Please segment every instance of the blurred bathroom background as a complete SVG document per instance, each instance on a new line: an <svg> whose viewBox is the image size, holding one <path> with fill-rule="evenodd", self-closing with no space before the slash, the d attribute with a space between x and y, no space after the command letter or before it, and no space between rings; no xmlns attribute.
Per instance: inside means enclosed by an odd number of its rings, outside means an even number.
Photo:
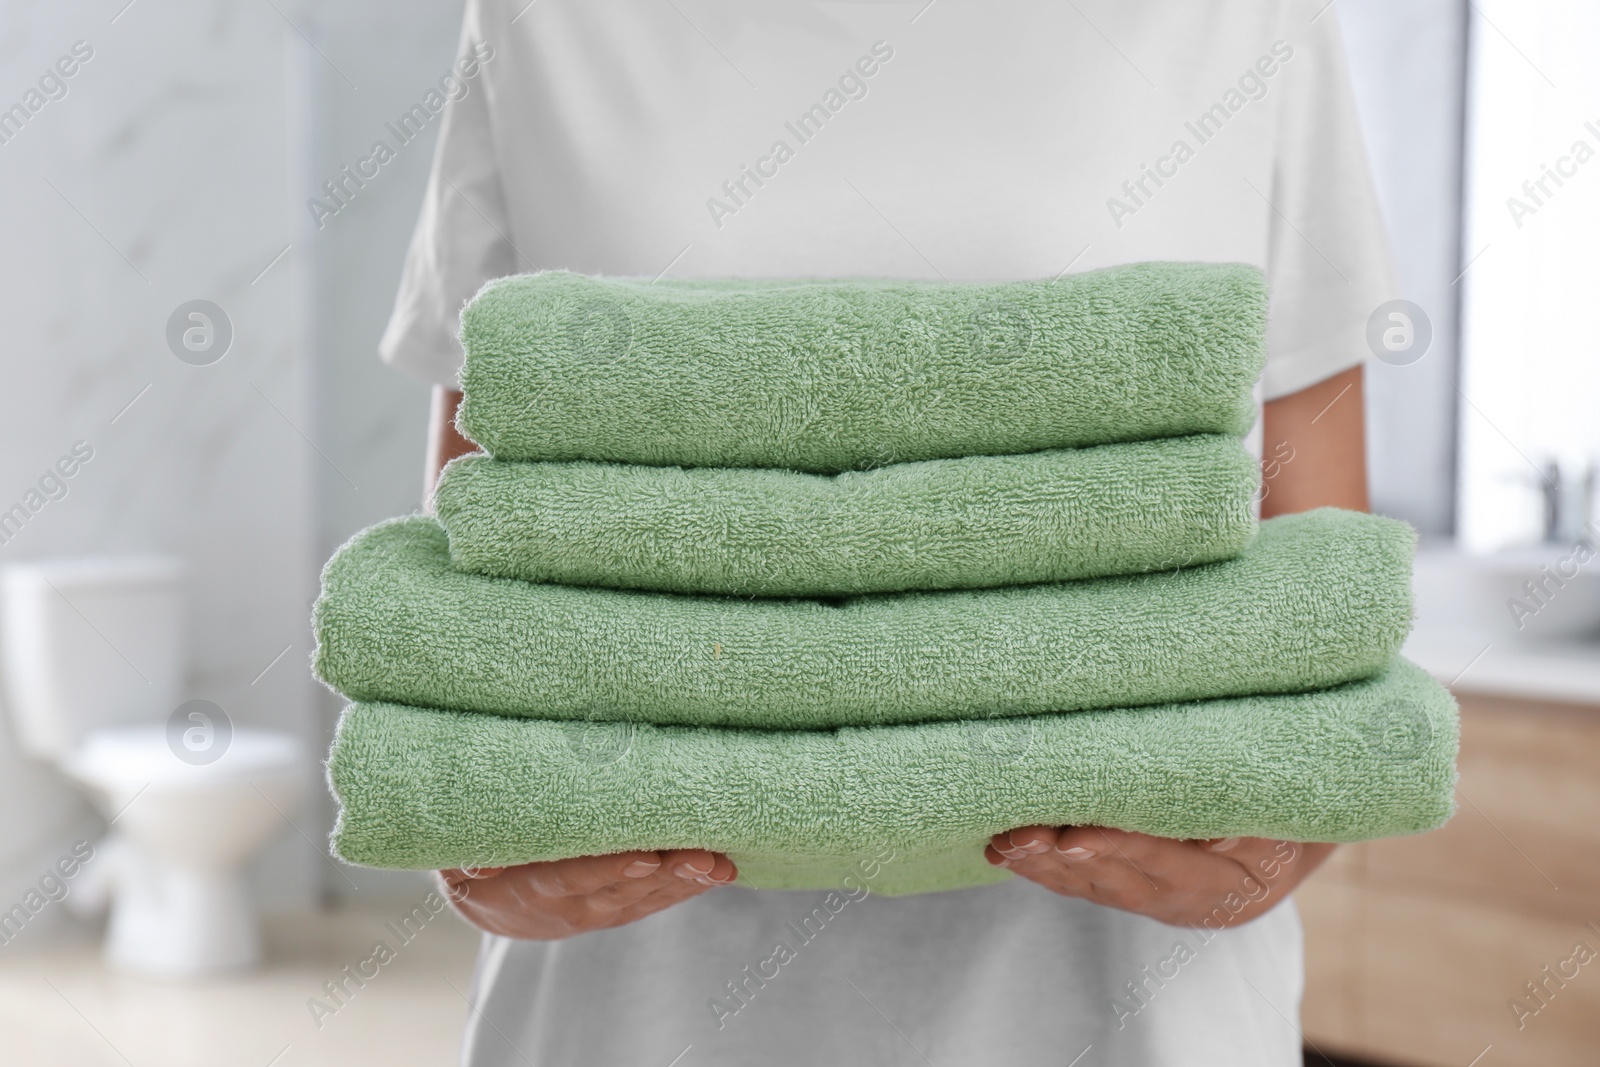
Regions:
<svg viewBox="0 0 1600 1067"><path fill-rule="evenodd" d="M427 124L336 213L314 221L305 203L427 93L454 62L460 3L309 4L292 0L92 0L77 4L11 0L0 36L0 109L47 84L42 104L0 128L0 565L133 553L181 559L187 631L180 699L219 710L229 729L290 735L303 785L245 874L264 921L260 965L185 981L106 967L95 900L108 820L51 762L24 751L9 720L0 727L0 1059L24 1064L187 1064L453 1063L477 938L446 915L401 939L388 931L430 893L426 878L348 868L326 854L332 811L318 765L339 706L310 676L308 616L322 560L356 529L418 506L428 391L380 365L376 355L431 160L437 123ZM1595 237L1600 234L1600 9L1573 0L1337 0L1323 16L1340 20L1399 280L1427 345L1375 350L1367 365L1373 506L1414 524L1424 536L1412 656L1454 686L1465 707L1462 816L1429 839L1352 848L1300 893L1308 933L1307 1060L1465 1066L1590 1063L1600 1043L1600 967L1562 971L1578 943L1600 947L1600 563L1590 563L1600 439ZM343 999L323 991L381 939L404 941L392 965ZM3 916L47 879L45 903L12 931ZM80 841L100 850L69 877L61 863Z"/></svg>

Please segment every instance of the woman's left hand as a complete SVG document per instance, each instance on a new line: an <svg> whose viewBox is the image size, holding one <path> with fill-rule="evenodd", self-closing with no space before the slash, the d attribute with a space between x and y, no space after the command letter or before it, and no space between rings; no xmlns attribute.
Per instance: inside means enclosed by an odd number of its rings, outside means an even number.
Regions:
<svg viewBox="0 0 1600 1067"><path fill-rule="evenodd" d="M1061 895L1081 898L1176 925L1219 927L1236 925L1258 917L1282 902L1337 846L1323 843L1296 843L1259 838L1230 838L1207 841L1180 841L1113 829L1033 826L995 835L985 850L986 859Z"/></svg>
<svg viewBox="0 0 1600 1067"><path fill-rule="evenodd" d="M1081 898L1174 924L1217 926L1247 922L1276 906L1332 853L1334 845L1283 842L1257 838L1179 841L1092 827L1033 827L997 834L985 850L986 859L1062 895ZM1368 511L1364 441L1363 367L1356 366L1294 393L1265 402L1261 424L1274 461L1263 472L1262 518L1328 506Z"/></svg>

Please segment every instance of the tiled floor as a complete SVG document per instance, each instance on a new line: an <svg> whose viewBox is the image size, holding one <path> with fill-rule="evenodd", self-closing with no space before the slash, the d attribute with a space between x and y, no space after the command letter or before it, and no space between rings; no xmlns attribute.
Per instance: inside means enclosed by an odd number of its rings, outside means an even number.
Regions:
<svg viewBox="0 0 1600 1067"><path fill-rule="evenodd" d="M439 1067L456 1063L478 934L450 913L439 914L403 943L390 927L417 902L398 900L267 920L265 965L251 974L189 983L165 982L111 972L102 965L97 944L81 943L34 951L0 951L0 1063L73 1067L314 1067L338 1064ZM379 940L390 946L394 956L339 1005L321 987L346 967L371 958ZM317 1018L308 1002L313 997L332 1010Z"/></svg>

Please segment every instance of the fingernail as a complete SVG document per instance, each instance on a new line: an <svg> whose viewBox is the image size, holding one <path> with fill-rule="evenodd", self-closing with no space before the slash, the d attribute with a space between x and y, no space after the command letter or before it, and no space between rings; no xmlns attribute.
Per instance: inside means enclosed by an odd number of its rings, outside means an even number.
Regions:
<svg viewBox="0 0 1600 1067"><path fill-rule="evenodd" d="M1052 847L1051 842L1035 839L1025 844L1018 844L1008 836L1008 840L1012 847L1011 852L1029 855L1035 855L1048 850Z"/></svg>
<svg viewBox="0 0 1600 1067"><path fill-rule="evenodd" d="M693 866L687 861L676 866L675 873L679 876L691 880L696 880L710 874L711 867L700 869Z"/></svg>
<svg viewBox="0 0 1600 1067"><path fill-rule="evenodd" d="M1219 852L1227 851L1238 845L1241 839L1237 836L1233 836L1218 841L1209 846L1212 851Z"/></svg>
<svg viewBox="0 0 1600 1067"><path fill-rule="evenodd" d="M631 878L638 878L646 876L656 871L660 865L659 861L636 860L625 866L622 870L623 876Z"/></svg>
<svg viewBox="0 0 1600 1067"><path fill-rule="evenodd" d="M1081 847L1076 846L1061 851L1060 854L1069 860L1080 861L1091 859L1096 855L1095 851Z"/></svg>

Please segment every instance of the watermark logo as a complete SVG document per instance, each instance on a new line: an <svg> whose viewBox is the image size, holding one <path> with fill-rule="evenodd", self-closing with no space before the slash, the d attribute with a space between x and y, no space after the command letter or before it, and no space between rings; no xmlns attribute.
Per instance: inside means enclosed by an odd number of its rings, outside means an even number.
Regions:
<svg viewBox="0 0 1600 1067"><path fill-rule="evenodd" d="M197 766L213 763L224 755L231 743L233 731L230 717L221 707L209 701L196 699L186 702L173 711L167 722L166 736L169 749L182 762Z"/></svg>
<svg viewBox="0 0 1600 1067"><path fill-rule="evenodd" d="M596 767L610 766L619 762L632 750L637 733L637 725L628 721L581 719L564 722L563 729L568 747L578 760Z"/></svg>
<svg viewBox="0 0 1600 1067"><path fill-rule="evenodd" d="M1394 762L1409 762L1421 758L1431 747L1434 737L1434 726L1424 707L1420 703L1398 700L1384 705L1365 722L1363 730L1369 749L1378 758Z"/></svg>
<svg viewBox="0 0 1600 1067"><path fill-rule="evenodd" d="M828 123L850 102L865 98L869 91L868 80L894 57L894 48L881 38L871 46L871 55L863 55L839 77L835 87L828 88L820 99L793 119L782 123L787 136L775 138L766 153L756 158L753 165L740 163L737 175L721 183L720 194L708 197L705 202L711 222L720 230L726 218L735 215L751 202L756 192L778 176L782 167L796 156L798 149L817 137Z"/></svg>
<svg viewBox="0 0 1600 1067"><path fill-rule="evenodd" d="M384 922L384 936L375 942L370 954L344 967L321 985L318 995L306 998L306 1006L315 1028L319 1030L325 1026L328 1019L342 1011L367 984L377 978L386 966L394 961L402 950L418 937L432 920L447 909L447 900L437 892L430 891L419 904L395 919ZM460 897L452 896L458 902L467 894L463 891Z"/></svg>
<svg viewBox="0 0 1600 1067"><path fill-rule="evenodd" d="M1035 332L1032 315L1026 307L1014 301L995 299L982 304L971 312L966 324L966 332L971 355L997 363L1013 363L1028 350Z"/></svg>
<svg viewBox="0 0 1600 1067"><path fill-rule="evenodd" d="M22 898L0 913L0 945L8 945L23 932L36 916L52 904L66 899L70 891L70 882L95 855L94 847L87 841L79 840L73 847L70 853L62 856L31 885Z"/></svg>
<svg viewBox="0 0 1600 1067"><path fill-rule="evenodd" d="M1597 958L1597 952L1585 941L1574 942L1571 953L1554 964L1546 964L1535 978L1524 983L1525 996L1521 994L1507 1000L1507 1005L1519 1031L1525 1029L1530 1019L1537 1016L1554 1000L1570 981L1577 979L1585 966ZM1600 934L1600 925L1591 919L1586 925L1592 930Z"/></svg>
<svg viewBox="0 0 1600 1067"><path fill-rule="evenodd" d="M1510 218L1517 230L1523 228L1528 217L1535 215L1553 199L1568 181L1579 176L1579 168L1597 156L1596 147L1581 136L1573 141L1567 153L1557 157L1553 169L1549 164L1541 163L1539 176L1524 181L1521 186L1522 197L1512 196L1507 198L1506 205ZM1600 127L1593 119L1584 123L1583 130L1600 144Z"/></svg>
<svg viewBox="0 0 1600 1067"><path fill-rule="evenodd" d="M634 337L634 329L631 317L624 308L614 301L602 298L591 297L577 301L563 324L569 343L575 350L587 352L594 364L601 366L613 366L630 352Z"/></svg>
<svg viewBox="0 0 1600 1067"><path fill-rule="evenodd" d="M1186 965L1198 958L1223 930L1231 926L1250 905L1259 904L1271 896L1275 879L1299 857L1294 843L1280 841L1274 844L1272 855L1257 859L1235 890L1229 892L1198 925L1188 926L1193 938L1176 935L1171 952L1142 967L1139 972L1107 1001L1118 1030L1125 1029L1129 1021L1143 1013L1168 985L1182 974Z"/></svg>
<svg viewBox="0 0 1600 1067"><path fill-rule="evenodd" d="M1122 183L1119 195L1108 196L1106 203L1110 219L1117 229L1151 202L1158 191L1180 174L1183 167L1196 156L1200 148L1221 134L1233 117L1269 93L1270 81L1294 56L1294 49L1287 41L1278 40L1241 73L1235 84L1227 87L1215 102L1183 125L1186 136L1175 139L1166 154L1155 157L1154 165L1141 162L1138 174Z"/></svg>
<svg viewBox="0 0 1600 1067"><path fill-rule="evenodd" d="M422 136L435 118L443 113L448 102L460 101L469 94L472 81L496 54L487 42L473 42L470 52L438 78L436 84L393 121L385 123L385 132L394 141L381 137L374 140L367 154L357 158L353 164L342 164L333 177L324 181L320 188L322 195L308 198L305 205L317 230L325 228L327 219L340 213L362 194L368 184L378 178L384 168L397 157L402 149Z"/></svg>
<svg viewBox="0 0 1600 1067"><path fill-rule="evenodd" d="M963 725L968 746L976 760L994 766L1012 765L1019 761L1031 747L1034 739L1035 723L1031 716L991 716L986 718L969 720Z"/></svg>
<svg viewBox="0 0 1600 1067"><path fill-rule="evenodd" d="M745 966L725 983L718 995L707 998L707 1007L719 1031L753 1002L756 996L781 975L785 967L799 957L802 951L851 905L866 899L872 893L869 883L897 858L896 849L886 848L875 855L856 862L840 882L841 888L828 891L811 909L786 922L779 937L775 938L771 954Z"/></svg>
<svg viewBox="0 0 1600 1067"><path fill-rule="evenodd" d="M220 306L209 300L197 299L185 302L173 310L166 324L166 336L168 347L179 360L194 366L208 366L221 360L230 349L234 334L232 321Z"/></svg>
<svg viewBox="0 0 1600 1067"><path fill-rule="evenodd" d="M1282 468L1293 462L1297 453L1287 441L1280 441L1273 449L1271 455L1263 455L1260 461L1261 478L1253 498L1256 507L1266 500L1271 491L1271 483L1281 472Z"/></svg>
<svg viewBox="0 0 1600 1067"><path fill-rule="evenodd" d="M19 500L7 507L0 501L0 545L9 544L21 531L46 505L66 498L70 490L69 482L95 455L94 448L85 440L77 440L69 452L60 456L55 463L41 474L35 485L28 488Z"/></svg>
<svg viewBox="0 0 1600 1067"><path fill-rule="evenodd" d="M70 91L69 81L95 56L94 48L83 39L72 43L68 54L62 55L38 77L36 86L28 87L16 102L9 105L0 102L0 144L9 144L33 118L51 103L65 99Z"/></svg>
<svg viewBox="0 0 1600 1067"><path fill-rule="evenodd" d="M893 466L899 462L898 453L888 442L880 441L873 444L858 462L855 469L859 471L871 471ZM837 493L842 487L836 477L832 483L832 489Z"/></svg>
<svg viewBox="0 0 1600 1067"><path fill-rule="evenodd" d="M1374 356L1384 363L1395 366L1405 366L1418 362L1430 348L1433 335L1431 321L1425 311L1418 305L1408 300L1398 299L1386 302L1375 309L1369 317L1366 329L1367 343Z"/></svg>
<svg viewBox="0 0 1600 1067"><path fill-rule="evenodd" d="M1519 632L1526 628L1528 619L1535 617L1552 602L1558 593L1571 581L1577 578L1582 568L1595 558L1595 549L1587 541L1578 541L1569 553L1552 564L1543 564L1538 575L1524 581L1520 589L1525 599L1513 596L1506 599L1506 605ZM1594 523L1585 523L1584 537L1594 537L1597 532Z"/></svg>

